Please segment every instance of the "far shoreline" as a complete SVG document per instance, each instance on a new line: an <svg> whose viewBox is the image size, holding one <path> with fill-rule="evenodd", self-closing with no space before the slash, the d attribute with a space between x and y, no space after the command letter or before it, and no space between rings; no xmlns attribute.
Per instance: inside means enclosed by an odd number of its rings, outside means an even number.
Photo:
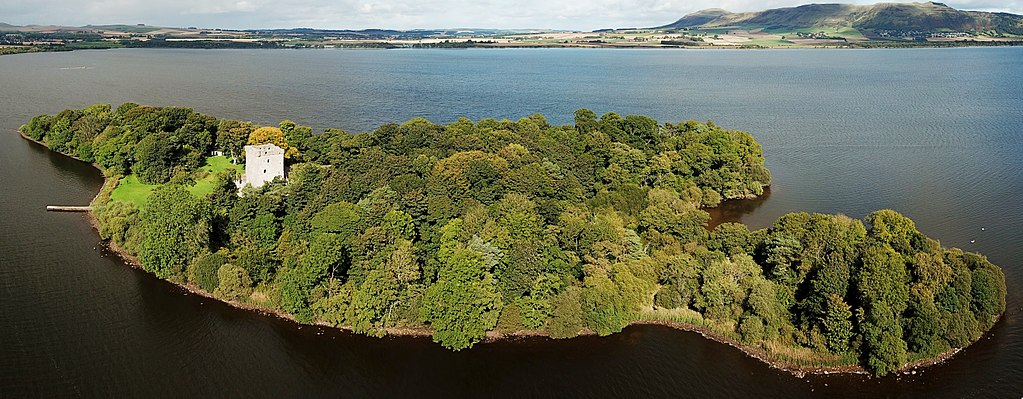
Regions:
<svg viewBox="0 0 1023 399"><path fill-rule="evenodd" d="M750 346L705 327L694 324L663 320L633 320L625 327L650 325L667 327L672 329L699 334L709 340L730 346L774 369L784 371L798 378L803 378L809 375L820 375L841 374L873 376L862 366L857 364L821 367L802 366L782 359L772 358L771 354L763 348ZM220 302L234 308L253 312L292 322L299 326L314 326L334 329L348 333L356 334L349 326L334 326L324 322L302 323L286 312L254 304L221 299L198 287L185 283L179 283L157 277L144 269L141 261L113 242L99 237L100 225L93 211L89 211L87 217L90 224L105 248L119 257L124 264L183 291ZM520 330L512 332L501 332L495 329L487 332L481 343L489 343L526 338L541 337L555 340L544 330ZM912 361L895 370L893 374L915 374L917 369L945 363L966 348L951 349L933 358ZM45 143L36 140L17 130L21 137L50 151L90 165L99 171L103 177L103 182L92 202L99 198L107 186L118 181L110 178L98 164L84 161L76 157L51 150ZM434 330L427 327L389 327L382 329L388 336L427 338L433 336ZM576 337L597 336L595 332L584 328ZM990 333L994 327L983 333L980 338ZM1000 315L995 323L1002 321Z"/></svg>
<svg viewBox="0 0 1023 399"><path fill-rule="evenodd" d="M989 48L1023 47L1023 40L1018 41L984 41L938 42L932 44L879 42L872 44L849 46L777 46L743 45L730 46L724 45L714 46L710 45L688 46L628 44L588 45L566 44L518 44L490 45L483 43L467 46L419 46L411 47L388 45L378 42L359 43L347 46L311 47L290 47L278 46L256 47L234 47L215 44L193 47L171 46L132 47L119 46L82 48L47 48L23 46L19 47L5 47L5 49L20 49L12 52L0 52L0 56L41 53L59 53L81 51L133 49L166 50L304 50L460 50L483 49L491 50L514 49L518 50L529 49L593 49L622 50L680 50L743 51L842 50L895 50L928 49Z"/></svg>

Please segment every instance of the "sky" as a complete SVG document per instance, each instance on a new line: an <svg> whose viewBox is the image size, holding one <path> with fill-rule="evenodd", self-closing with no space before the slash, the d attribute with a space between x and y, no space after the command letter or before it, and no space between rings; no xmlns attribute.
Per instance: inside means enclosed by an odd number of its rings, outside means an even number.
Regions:
<svg viewBox="0 0 1023 399"><path fill-rule="evenodd" d="M90 24L146 24L155 26L242 29L307 27L325 29L360 29L373 28L396 29L468 28L589 30L618 27L650 27L671 23L685 14L705 8L721 8L735 12L759 10L800 5L814 0L90 0L0 0L0 22L21 25L31 24L80 26ZM959 0L945 3L958 9L1008 12L1023 14L1023 0ZM817 0L817 2L873 3L879 0Z"/></svg>

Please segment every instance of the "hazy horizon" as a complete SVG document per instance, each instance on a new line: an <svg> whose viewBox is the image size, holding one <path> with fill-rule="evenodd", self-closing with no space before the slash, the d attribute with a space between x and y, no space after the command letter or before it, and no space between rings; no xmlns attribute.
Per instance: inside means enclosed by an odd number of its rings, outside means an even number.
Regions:
<svg viewBox="0 0 1023 399"><path fill-rule="evenodd" d="M102 0L85 2L76 0L41 0L31 3L9 0L0 0L0 22L16 25L48 25L75 26L116 24L235 29L275 29L298 28L333 29L393 29L397 30L471 28L480 29L542 29L587 31L606 28L649 27L671 23L686 14L708 8L720 8L735 12L757 11L774 8L799 6L813 1L785 0L698 0L685 2L669 0L599 0L584 4L571 0L524 0L512 2L455 0L401 0L390 2L367 0L294 0L283 2L264 0ZM1000 1L994 0L961 0L945 4L958 9L1023 14L1023 0ZM857 4L870 4L879 2L872 0L850 0L842 3Z"/></svg>

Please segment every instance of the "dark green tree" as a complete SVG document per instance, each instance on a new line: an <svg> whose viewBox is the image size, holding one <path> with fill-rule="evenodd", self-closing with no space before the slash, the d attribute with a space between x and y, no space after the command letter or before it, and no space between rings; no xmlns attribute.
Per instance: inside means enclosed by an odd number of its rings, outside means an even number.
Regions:
<svg viewBox="0 0 1023 399"><path fill-rule="evenodd" d="M828 298L822 323L821 322L826 345L831 352L836 353L844 352L850 350L850 341L855 334L852 319L853 314L851 308L840 295L833 293Z"/></svg>
<svg viewBox="0 0 1023 399"><path fill-rule="evenodd" d="M213 292L220 286L218 274L223 265L229 263L230 260L226 253L220 252L203 254L194 259L189 265L187 271L188 282L195 285L208 292Z"/></svg>
<svg viewBox="0 0 1023 399"><path fill-rule="evenodd" d="M422 318L434 328L434 340L447 348L459 350L471 347L496 325L502 304L492 276L487 270L482 253L467 249L456 249L442 261L436 283L429 287L424 298Z"/></svg>
<svg viewBox="0 0 1023 399"><path fill-rule="evenodd" d="M149 198L140 215L142 240L138 248L140 259L147 270L162 278L182 279L185 267L195 256L209 248L212 213L208 202L194 196L182 187L177 185L165 185L157 188Z"/></svg>

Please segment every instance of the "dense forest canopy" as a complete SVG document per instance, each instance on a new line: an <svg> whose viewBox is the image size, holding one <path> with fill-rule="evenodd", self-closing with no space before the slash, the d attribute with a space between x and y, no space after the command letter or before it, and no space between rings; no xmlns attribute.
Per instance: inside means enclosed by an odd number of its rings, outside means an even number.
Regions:
<svg viewBox="0 0 1023 399"><path fill-rule="evenodd" d="M757 197L770 182L760 146L749 134L695 121L662 124L643 116L577 110L574 125L552 126L540 114L513 121L460 119L444 126L419 118L354 135L334 128L318 134L289 120L267 128L243 121L221 120L180 107L153 107L129 103L114 109L106 104L35 117L21 131L57 151L99 164L114 183L130 174L142 182L159 185L142 206L109 199L110 184L94 203L103 238L138 256L146 269L158 276L205 290L220 298L280 310L299 320L348 327L363 334L382 335L392 328L430 328L438 343L456 350L470 347L491 331L541 330L558 339L589 331L609 335L638 320L687 322L766 351L771 357L802 365L862 365L878 375L898 370L909 361L931 357L977 340L1005 310L1005 288L1003 272L980 255L944 248L918 231L911 220L891 210L876 211L863 221L840 215L796 213L784 216L769 228L752 231L742 224L725 223L708 232L705 209L726 200ZM185 189L211 172L199 168L213 150L243 161L243 145L269 142L287 149L288 179L238 193L234 168L215 173L213 193L200 197Z"/></svg>

